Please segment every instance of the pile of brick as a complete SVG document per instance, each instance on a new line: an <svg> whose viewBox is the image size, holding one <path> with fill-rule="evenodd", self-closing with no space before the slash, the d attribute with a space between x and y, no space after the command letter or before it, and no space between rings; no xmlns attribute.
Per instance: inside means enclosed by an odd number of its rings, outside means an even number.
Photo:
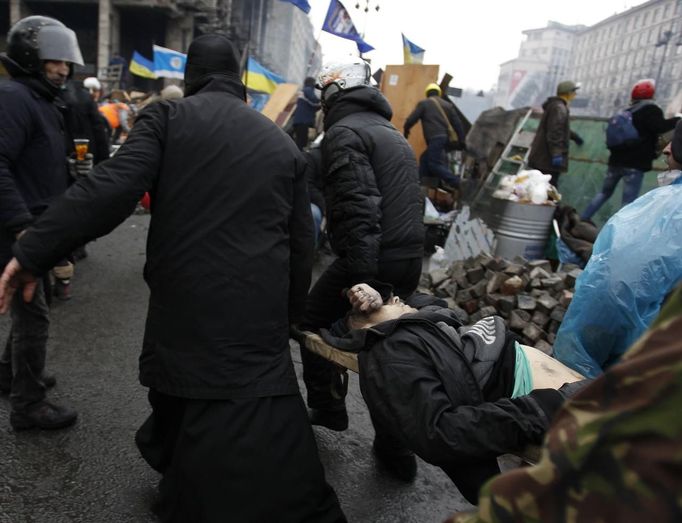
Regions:
<svg viewBox="0 0 682 523"><path fill-rule="evenodd" d="M486 316L497 315L503 317L512 331L519 335L523 343L537 348L551 355L557 332L572 298L576 280L583 271L577 266L566 264L558 271L553 271L549 260L528 261L519 257L511 261L481 253L474 258L454 262L447 268L436 268L426 273L422 285L435 295L445 299L450 308L459 310L468 323L473 323Z"/></svg>

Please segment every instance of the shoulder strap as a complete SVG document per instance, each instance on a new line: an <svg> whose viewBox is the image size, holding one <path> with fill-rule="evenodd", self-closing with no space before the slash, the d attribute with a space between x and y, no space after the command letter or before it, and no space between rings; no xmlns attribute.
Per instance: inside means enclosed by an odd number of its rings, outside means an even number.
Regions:
<svg viewBox="0 0 682 523"><path fill-rule="evenodd" d="M456 133L451 124L441 104L435 97L428 98L433 101L438 108L445 121L448 128L448 131L451 137L458 137L457 133Z"/></svg>

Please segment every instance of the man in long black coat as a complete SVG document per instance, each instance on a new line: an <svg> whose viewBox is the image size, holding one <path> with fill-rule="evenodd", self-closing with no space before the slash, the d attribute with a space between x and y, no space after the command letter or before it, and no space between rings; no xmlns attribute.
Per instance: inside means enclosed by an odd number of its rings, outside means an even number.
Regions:
<svg viewBox="0 0 682 523"><path fill-rule="evenodd" d="M162 521L177 522L303 522L330 522L345 521L334 492L325 481L314 438L299 390L289 351L289 325L300 313L309 283L312 260L312 226L304 173L305 161L294 144L279 128L245 104L245 87L238 77L239 63L233 44L223 35L202 35L190 45L185 75L186 98L152 104L139 117L132 132L115 157L95 167L90 175L79 179L14 246L14 255L0 283L0 312L5 308L8 294L24 281L24 294L29 296L34 276L48 270L57 258L76 246L110 231L131 213L144 192L150 191L152 208L144 276L151 293L140 364L140 381L148 390L153 412L137 433L136 442L147 462L161 474L159 511Z"/></svg>

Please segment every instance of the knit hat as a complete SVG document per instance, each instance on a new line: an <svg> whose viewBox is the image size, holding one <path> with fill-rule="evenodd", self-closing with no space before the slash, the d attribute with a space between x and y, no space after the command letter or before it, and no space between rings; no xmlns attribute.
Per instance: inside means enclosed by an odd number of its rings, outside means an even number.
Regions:
<svg viewBox="0 0 682 523"><path fill-rule="evenodd" d="M580 88L580 84L576 83L572 81L563 81L557 85L557 95L568 94L576 91Z"/></svg>
<svg viewBox="0 0 682 523"><path fill-rule="evenodd" d="M220 34L205 34L193 40L189 47L185 72L185 83L189 86L196 82L206 75L215 74L222 74L239 77L240 66L238 55L233 43L227 36Z"/></svg>
<svg viewBox="0 0 682 523"><path fill-rule="evenodd" d="M678 120L676 125L671 143L671 149L672 155L674 159L677 163L682 164L682 120Z"/></svg>

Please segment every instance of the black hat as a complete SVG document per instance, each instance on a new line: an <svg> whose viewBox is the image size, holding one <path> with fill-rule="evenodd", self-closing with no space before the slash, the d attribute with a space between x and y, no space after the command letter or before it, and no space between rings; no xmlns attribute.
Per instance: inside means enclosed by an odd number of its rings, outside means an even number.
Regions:
<svg viewBox="0 0 682 523"><path fill-rule="evenodd" d="M674 159L677 163L682 164L682 120L678 120L676 125L671 143L671 149L672 155Z"/></svg>
<svg viewBox="0 0 682 523"><path fill-rule="evenodd" d="M189 47L185 72L185 82L188 87L208 75L221 74L239 78L240 66L238 55L234 45L227 36L220 34L207 34L194 39Z"/></svg>

